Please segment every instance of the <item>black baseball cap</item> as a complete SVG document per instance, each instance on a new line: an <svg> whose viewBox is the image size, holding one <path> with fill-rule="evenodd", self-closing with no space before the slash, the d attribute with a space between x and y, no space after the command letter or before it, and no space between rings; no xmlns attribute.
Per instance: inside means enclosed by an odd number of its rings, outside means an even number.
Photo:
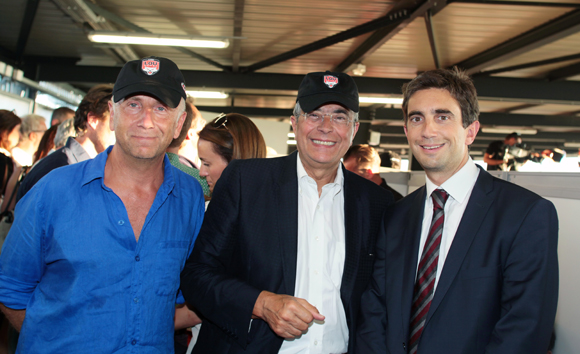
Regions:
<svg viewBox="0 0 580 354"><path fill-rule="evenodd" d="M333 102L338 103L350 109L355 112L359 112L359 98L358 89L352 77L344 73L338 73L328 71L322 72L307 73L300 85L298 92L297 101L304 112L310 112L324 104Z"/></svg>
<svg viewBox="0 0 580 354"><path fill-rule="evenodd" d="M148 57L142 59L130 61L125 64L121 70L115 83L113 91L114 102L118 102L122 99L134 94L141 93L152 95L170 107L175 108L179 105L181 98L187 99L185 81L183 75L174 62L166 58L156 57Z"/></svg>

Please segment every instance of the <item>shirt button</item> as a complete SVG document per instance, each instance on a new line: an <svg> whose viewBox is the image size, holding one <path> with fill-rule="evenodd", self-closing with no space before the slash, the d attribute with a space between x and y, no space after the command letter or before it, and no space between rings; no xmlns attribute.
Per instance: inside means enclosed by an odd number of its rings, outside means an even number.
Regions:
<svg viewBox="0 0 580 354"><path fill-rule="evenodd" d="M315 339L314 344L315 345L319 344L318 343Z"/></svg>
<svg viewBox="0 0 580 354"><path fill-rule="evenodd" d="M318 206L317 204L316 209L319 210L320 208L319 204Z"/></svg>
<svg viewBox="0 0 580 354"><path fill-rule="evenodd" d="M138 303L139 301L140 300L136 297L133 299L134 303Z"/></svg>
<svg viewBox="0 0 580 354"><path fill-rule="evenodd" d="M137 341L136 340L132 340L131 344L134 345L136 345Z"/></svg>
<svg viewBox="0 0 580 354"><path fill-rule="evenodd" d="M140 257L138 256L139 255L135 256L135 259L137 262L140 261Z"/></svg>
<svg viewBox="0 0 580 354"><path fill-rule="evenodd" d="M314 274L317 275L318 275L318 271L316 270L314 270Z"/></svg>
<svg viewBox="0 0 580 354"><path fill-rule="evenodd" d="M123 220L119 220L118 223L118 225L124 225L124 221Z"/></svg>

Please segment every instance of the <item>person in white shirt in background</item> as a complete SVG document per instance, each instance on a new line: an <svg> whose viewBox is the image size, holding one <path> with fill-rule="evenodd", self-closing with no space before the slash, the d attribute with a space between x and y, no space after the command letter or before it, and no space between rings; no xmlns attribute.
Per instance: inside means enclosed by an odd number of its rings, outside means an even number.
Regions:
<svg viewBox="0 0 580 354"><path fill-rule="evenodd" d="M22 166L32 166L33 162L33 156L37 149L44 133L47 129L45 118L39 115L33 114L23 116L20 131L20 139L18 145L12 149L12 155L15 161Z"/></svg>

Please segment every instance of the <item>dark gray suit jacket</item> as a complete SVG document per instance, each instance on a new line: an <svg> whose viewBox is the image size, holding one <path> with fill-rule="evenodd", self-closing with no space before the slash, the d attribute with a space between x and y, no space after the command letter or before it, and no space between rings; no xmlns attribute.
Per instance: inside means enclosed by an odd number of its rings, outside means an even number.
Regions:
<svg viewBox="0 0 580 354"><path fill-rule="evenodd" d="M193 251L182 273L182 290L187 301L202 313L204 320L194 353L277 353L284 340L273 332L265 321L255 319L248 330L255 302L260 292L264 290L280 294L294 295L296 276L298 221L298 202L297 159L295 153L286 157L271 159L235 160L226 168L214 190L214 194ZM341 287L341 295L349 327L350 337L353 341L362 291L367 287L372 271L376 238L384 211L393 201L391 194L373 183L342 168L344 176L346 257Z"/></svg>

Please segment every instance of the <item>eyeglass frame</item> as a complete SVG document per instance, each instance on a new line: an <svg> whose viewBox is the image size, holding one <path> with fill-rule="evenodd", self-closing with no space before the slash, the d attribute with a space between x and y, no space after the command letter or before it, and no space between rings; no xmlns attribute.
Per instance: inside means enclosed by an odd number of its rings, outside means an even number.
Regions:
<svg viewBox="0 0 580 354"><path fill-rule="evenodd" d="M356 116L352 118L348 116L350 116L350 111L347 113L322 113L314 111L310 112L303 112L298 115L300 116L304 116L304 120L314 124L318 124L323 123L326 116L328 116L331 123L336 126L340 126L347 127L351 123L356 123L358 120ZM343 115L343 114L347 116L346 123L342 124L337 122L333 116L338 115ZM320 119L313 121L307 117L310 115L319 115Z"/></svg>

